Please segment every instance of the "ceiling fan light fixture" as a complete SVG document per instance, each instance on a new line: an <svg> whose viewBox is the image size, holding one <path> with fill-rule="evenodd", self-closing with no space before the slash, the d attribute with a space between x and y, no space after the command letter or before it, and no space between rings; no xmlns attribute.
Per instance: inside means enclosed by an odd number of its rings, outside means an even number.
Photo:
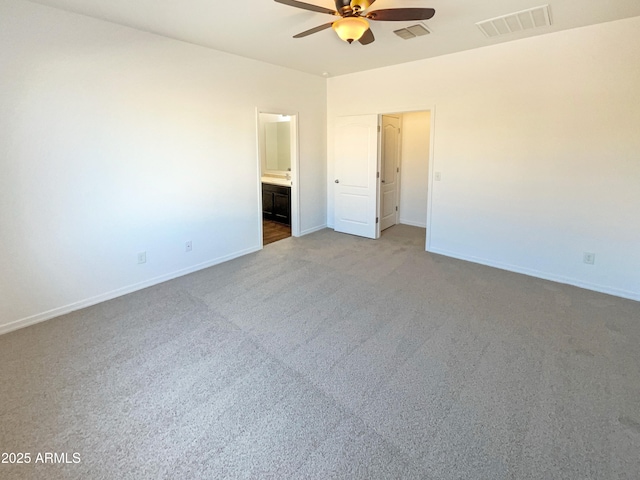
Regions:
<svg viewBox="0 0 640 480"><path fill-rule="evenodd" d="M369 24L364 18L351 16L352 17L345 17L336 21L331 25L341 39L349 43L359 40L369 28Z"/></svg>

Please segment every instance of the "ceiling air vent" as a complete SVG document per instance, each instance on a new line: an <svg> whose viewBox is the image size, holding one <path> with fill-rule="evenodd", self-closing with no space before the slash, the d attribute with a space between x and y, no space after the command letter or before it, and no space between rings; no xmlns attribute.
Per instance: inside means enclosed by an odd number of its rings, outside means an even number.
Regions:
<svg viewBox="0 0 640 480"><path fill-rule="evenodd" d="M537 7L475 23L485 36L490 38L539 27L550 26L551 22L550 9L549 4Z"/></svg>
<svg viewBox="0 0 640 480"><path fill-rule="evenodd" d="M402 38L406 40L417 37L418 36L422 36L427 35L431 33L425 25L421 24L417 24L411 26L394 31L395 34Z"/></svg>

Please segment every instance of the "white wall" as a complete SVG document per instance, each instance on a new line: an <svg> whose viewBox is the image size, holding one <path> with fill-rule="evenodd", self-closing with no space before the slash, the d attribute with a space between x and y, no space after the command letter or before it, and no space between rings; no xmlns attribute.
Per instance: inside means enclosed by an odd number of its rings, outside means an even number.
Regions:
<svg viewBox="0 0 640 480"><path fill-rule="evenodd" d="M442 181L433 183L429 231L432 251L640 300L640 110L640 17L636 17L381 69L333 78L328 81L328 220L333 221L333 123L338 115L397 112L436 107L431 122L435 132L433 170L442 172ZM596 253L595 266L582 263L584 251ZM352 95L351 85L358 85L358 95Z"/></svg>
<svg viewBox="0 0 640 480"><path fill-rule="evenodd" d="M422 227L426 227L428 183L428 171L430 147L430 112L411 112L402 114L402 129L401 133L402 145L400 195L400 223Z"/></svg>
<svg viewBox="0 0 640 480"><path fill-rule="evenodd" d="M15 0L0 0L0 333L261 248L256 122L256 107L299 112L301 232L323 227L326 220L326 98L325 79L184 43L32 3ZM137 252L147 251L147 264L137 265ZM184 253L184 242L193 240L193 252Z"/></svg>

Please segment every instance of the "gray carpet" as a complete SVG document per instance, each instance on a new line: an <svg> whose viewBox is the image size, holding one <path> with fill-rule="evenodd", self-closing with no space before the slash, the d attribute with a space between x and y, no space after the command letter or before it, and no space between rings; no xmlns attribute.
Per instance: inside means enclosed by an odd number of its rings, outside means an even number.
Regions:
<svg viewBox="0 0 640 480"><path fill-rule="evenodd" d="M31 452L30 465L0 464L0 478L156 479L236 478L489 479L639 479L640 459L640 303L426 253L423 229L398 225L375 242L326 230L268 245L261 252L0 337L0 449L4 452ZM79 453L78 464L33 463L38 452Z"/></svg>

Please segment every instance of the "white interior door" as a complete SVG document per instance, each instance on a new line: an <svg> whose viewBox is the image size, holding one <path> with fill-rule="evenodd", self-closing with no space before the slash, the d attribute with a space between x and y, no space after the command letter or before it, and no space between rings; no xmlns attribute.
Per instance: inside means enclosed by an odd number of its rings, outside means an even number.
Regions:
<svg viewBox="0 0 640 480"><path fill-rule="evenodd" d="M398 223L399 164L400 156L400 118L396 116L383 115L382 120L382 131L381 140L382 144L381 153L381 184L380 189L381 195L380 230L384 230Z"/></svg>
<svg viewBox="0 0 640 480"><path fill-rule="evenodd" d="M334 227L336 231L375 239L379 237L379 229L376 223L377 210L378 136L378 115L360 115L361 116L338 117L335 128L335 177L334 181L335 209Z"/></svg>

